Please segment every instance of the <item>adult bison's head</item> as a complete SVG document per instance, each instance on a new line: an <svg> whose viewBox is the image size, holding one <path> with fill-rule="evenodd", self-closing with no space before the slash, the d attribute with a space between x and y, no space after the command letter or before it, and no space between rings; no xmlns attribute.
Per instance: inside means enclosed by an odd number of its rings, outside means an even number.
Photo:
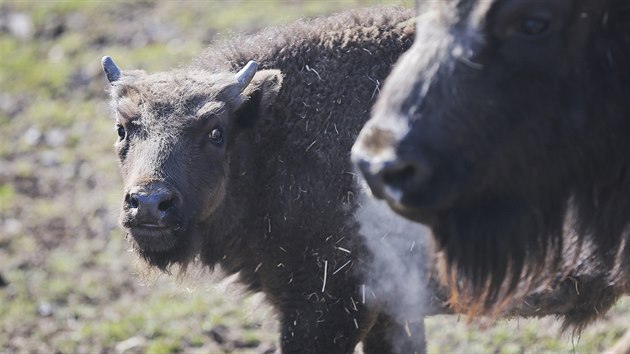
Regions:
<svg viewBox="0 0 630 354"><path fill-rule="evenodd" d="M111 105L116 119L115 132L117 140L115 146L124 183L124 189L120 222L130 237L136 251L151 264L164 270L172 263L184 264L197 254L207 231L205 226L225 203L230 182L234 174L241 173L239 159L243 153L243 134L271 102L281 83L281 74L275 70L256 71L258 65L251 61L238 73L214 73L178 70L148 75L141 71L121 71L108 56L101 63L111 85Z"/></svg>
<svg viewBox="0 0 630 354"><path fill-rule="evenodd" d="M630 48L630 2L626 0L472 0L420 1L416 42L395 67L353 149L353 157L376 197L386 200L393 209L408 218L428 224L446 254L450 265L474 284L477 294L490 294L492 300L502 285L514 290L518 279L526 273L533 274L561 248L562 232L576 232L581 238L592 237L603 252L609 252L611 261L615 258L615 246L627 237L630 211Z"/></svg>

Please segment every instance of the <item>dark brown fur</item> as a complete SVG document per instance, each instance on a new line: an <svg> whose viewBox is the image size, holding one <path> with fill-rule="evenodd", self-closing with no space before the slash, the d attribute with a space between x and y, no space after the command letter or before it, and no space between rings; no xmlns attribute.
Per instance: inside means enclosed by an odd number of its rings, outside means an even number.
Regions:
<svg viewBox="0 0 630 354"><path fill-rule="evenodd" d="M349 160L350 147L369 114L369 108L387 74L399 55L411 45L413 34L412 11L388 8L352 12L278 27L211 46L190 68L149 75L139 72L108 73L113 78L112 101L121 137L116 145L126 190L121 222L138 254L152 266L167 271L174 265L185 266L197 257L208 268L219 266L229 274L239 273L239 280L253 291L262 291L279 312L282 351L286 353L349 353L363 339L365 353L409 352L424 351L423 320L408 324L415 335L408 338L400 320L379 309L387 305L376 302L370 293L380 294L379 285L366 278L373 257L360 235L377 230L359 230L358 210L369 210L371 201L359 206L361 191ZM253 59L260 64L258 73L242 93L237 90L234 72ZM414 230L408 237L419 240L415 251L409 253L417 267L423 268L424 237ZM223 141L209 139L218 128L224 132ZM153 214L142 211L146 202L156 206ZM368 284L368 298L362 302L362 284ZM419 227L408 222L411 231ZM403 240L404 234L391 236Z"/></svg>
<svg viewBox="0 0 630 354"><path fill-rule="evenodd" d="M455 0L447 1L419 1L417 41L396 66L354 148L354 156L376 196L383 198L401 215L430 225L439 247L445 251L448 282L462 281L456 293L465 306L473 305L473 312L490 313L528 292L552 284L565 284L567 292L559 298L576 299L566 311L566 322L579 328L605 312L621 295L630 291L630 84L630 3L625 0L568 0L548 1L522 0Z"/></svg>

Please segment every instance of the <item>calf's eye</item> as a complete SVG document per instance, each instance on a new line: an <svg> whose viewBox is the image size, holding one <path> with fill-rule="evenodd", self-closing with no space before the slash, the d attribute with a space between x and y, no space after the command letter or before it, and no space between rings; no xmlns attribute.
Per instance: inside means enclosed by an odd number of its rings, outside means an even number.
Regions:
<svg viewBox="0 0 630 354"><path fill-rule="evenodd" d="M116 130L119 137L121 139L125 138L126 134L126 130L125 129L122 125L118 124L116 126Z"/></svg>
<svg viewBox="0 0 630 354"><path fill-rule="evenodd" d="M212 143L216 145L221 145L223 142L223 133L221 129L219 128L214 128L209 135L209 138Z"/></svg>
<svg viewBox="0 0 630 354"><path fill-rule="evenodd" d="M544 35L550 27L550 23L548 20L537 18L526 18L517 26L516 31L520 34L531 37L536 37Z"/></svg>

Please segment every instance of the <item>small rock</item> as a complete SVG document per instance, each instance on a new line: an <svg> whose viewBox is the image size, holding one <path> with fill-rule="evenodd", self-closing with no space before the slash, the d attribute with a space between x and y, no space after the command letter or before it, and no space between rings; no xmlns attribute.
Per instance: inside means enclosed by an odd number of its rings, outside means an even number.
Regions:
<svg viewBox="0 0 630 354"><path fill-rule="evenodd" d="M17 235L21 230L22 232L22 224L19 220L11 218L5 221L3 227L7 235Z"/></svg>
<svg viewBox="0 0 630 354"><path fill-rule="evenodd" d="M52 315L53 313L53 308L51 304L46 302L41 302L43 303L40 303L37 309L39 315L43 317L48 317Z"/></svg>
<svg viewBox="0 0 630 354"><path fill-rule="evenodd" d="M32 20L30 16L24 13L14 13L9 15L7 22L7 28L11 34L19 39L23 40L27 40L32 38L34 33L34 26Z"/></svg>
<svg viewBox="0 0 630 354"><path fill-rule="evenodd" d="M61 129L52 129L47 132L45 136L45 140L48 145L52 147L58 147L62 146L65 142L66 138L66 133Z"/></svg>
<svg viewBox="0 0 630 354"><path fill-rule="evenodd" d="M34 127L29 127L23 135L23 138L27 145L33 146L38 144L40 141L42 135L39 129L38 129Z"/></svg>
<svg viewBox="0 0 630 354"><path fill-rule="evenodd" d="M53 150L46 150L41 153L39 157L40 164L47 167L56 166L59 164L60 158L59 154L57 151Z"/></svg>
<svg viewBox="0 0 630 354"><path fill-rule="evenodd" d="M124 353L132 349L139 348L146 346L147 341L145 337L139 336L134 336L116 344L115 349L117 353Z"/></svg>

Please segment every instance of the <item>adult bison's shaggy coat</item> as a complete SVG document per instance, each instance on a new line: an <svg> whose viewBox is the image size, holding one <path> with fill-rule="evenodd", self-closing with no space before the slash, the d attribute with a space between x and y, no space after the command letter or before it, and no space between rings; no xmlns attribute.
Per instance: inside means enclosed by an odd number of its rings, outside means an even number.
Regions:
<svg viewBox="0 0 630 354"><path fill-rule="evenodd" d="M549 281L549 274L563 274L577 285L578 300L587 305L570 322L580 325L606 311L621 294L630 292L630 90L630 2L626 0L565 0L549 1L527 0L447 0L443 1L420 1L416 43L397 65L388 80L368 122L353 149L353 157L377 197L385 199L396 212L430 226L439 246L445 251L450 280L463 280L461 289L471 302L480 301L481 311L496 309L501 300Z"/></svg>
<svg viewBox="0 0 630 354"><path fill-rule="evenodd" d="M369 281L365 276L373 257L360 234L380 231L359 228L357 210L368 208L369 200L361 209L358 202L361 192L350 163L349 149L369 114L369 108L390 68L404 50L411 46L413 34L413 11L388 8L377 8L295 23L213 45L188 68L149 75L141 71L120 71L109 57L103 58L103 66L111 85L111 105L116 117L117 151L124 183L124 197L121 222L138 254L151 265L166 271L174 265L186 266L197 257L209 268L219 266L229 274L239 273L239 280L253 291L262 291L279 312L282 352L350 353L361 339L366 353L392 352L395 333L402 333L399 352L424 351L423 322L404 324L379 310L378 305L368 310L366 303L374 303ZM418 226L412 223L393 238L419 234ZM427 246L419 242L409 254L417 254ZM410 329L414 336L405 335Z"/></svg>

